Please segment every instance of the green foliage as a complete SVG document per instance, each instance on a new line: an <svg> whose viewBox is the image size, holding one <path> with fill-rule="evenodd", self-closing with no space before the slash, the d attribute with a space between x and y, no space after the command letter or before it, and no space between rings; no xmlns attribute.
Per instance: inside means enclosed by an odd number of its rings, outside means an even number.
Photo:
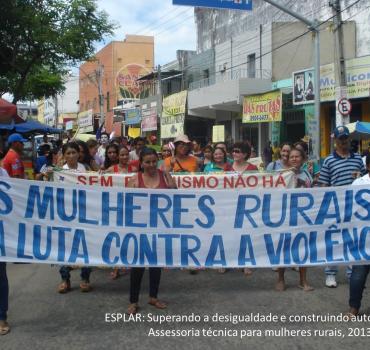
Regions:
<svg viewBox="0 0 370 350"><path fill-rule="evenodd" d="M106 13L97 9L96 0L9 0L3 2L0 14L0 95L8 92L14 95L13 103L21 99L30 99L44 96L48 97L63 91L63 81L62 77L66 74L68 66L75 65L81 61L86 60L94 54L94 44L113 32L114 26L109 20Z"/></svg>

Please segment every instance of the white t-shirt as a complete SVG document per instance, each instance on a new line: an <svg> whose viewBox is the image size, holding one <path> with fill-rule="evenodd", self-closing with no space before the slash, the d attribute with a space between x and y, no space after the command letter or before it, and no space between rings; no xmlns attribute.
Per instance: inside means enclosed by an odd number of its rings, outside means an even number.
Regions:
<svg viewBox="0 0 370 350"><path fill-rule="evenodd" d="M370 178L369 174L367 174L361 177L356 179L352 184L353 185L361 185L370 184Z"/></svg>
<svg viewBox="0 0 370 350"><path fill-rule="evenodd" d="M133 151L129 152L129 160L139 160L139 155L137 154L135 148Z"/></svg>
<svg viewBox="0 0 370 350"><path fill-rule="evenodd" d="M80 163L77 164L77 169L70 169L67 164L65 164L63 165L63 169L67 170L71 170L79 172L86 172L86 169L84 165Z"/></svg>

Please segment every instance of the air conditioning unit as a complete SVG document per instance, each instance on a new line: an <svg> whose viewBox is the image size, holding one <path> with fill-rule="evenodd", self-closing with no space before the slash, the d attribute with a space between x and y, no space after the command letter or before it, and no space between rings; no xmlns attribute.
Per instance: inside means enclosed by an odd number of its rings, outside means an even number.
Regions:
<svg viewBox="0 0 370 350"><path fill-rule="evenodd" d="M227 67L227 63L222 64L224 65L219 65L219 72L224 73L226 71Z"/></svg>

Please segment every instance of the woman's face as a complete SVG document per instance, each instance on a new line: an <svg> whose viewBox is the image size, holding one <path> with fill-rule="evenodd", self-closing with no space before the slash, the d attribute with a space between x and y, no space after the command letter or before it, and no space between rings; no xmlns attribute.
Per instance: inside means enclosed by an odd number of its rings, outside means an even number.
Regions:
<svg viewBox="0 0 370 350"><path fill-rule="evenodd" d="M195 152L199 152L200 150L200 146L197 141L193 141L192 143L193 151Z"/></svg>
<svg viewBox="0 0 370 350"><path fill-rule="evenodd" d="M289 151L290 153L291 147L289 145L285 145L281 148L280 155L282 160L284 161L288 161L289 155Z"/></svg>
<svg viewBox="0 0 370 350"><path fill-rule="evenodd" d="M123 148L122 148L119 153L119 160L120 164L127 164L129 160L129 153L127 149Z"/></svg>
<svg viewBox="0 0 370 350"><path fill-rule="evenodd" d="M79 156L78 160L79 162L83 162L85 155L85 154L84 150L82 146L79 146Z"/></svg>
<svg viewBox="0 0 370 350"><path fill-rule="evenodd" d="M302 165L304 160L301 153L297 150L292 150L289 154L289 165L297 169L301 168Z"/></svg>
<svg viewBox="0 0 370 350"><path fill-rule="evenodd" d="M232 151L232 156L235 162L236 161L241 161L239 162L246 160L247 153L246 155L246 153L242 153L241 149L239 148L234 148Z"/></svg>
<svg viewBox="0 0 370 350"><path fill-rule="evenodd" d="M212 156L212 151L209 149L205 149L204 151L204 155L205 159L211 160Z"/></svg>
<svg viewBox="0 0 370 350"><path fill-rule="evenodd" d="M176 152L178 155L185 156L188 154L189 150L189 144L182 142L178 142L176 146Z"/></svg>
<svg viewBox="0 0 370 350"><path fill-rule="evenodd" d="M162 157L163 159L167 158L171 156L171 151L168 146L163 146L162 151Z"/></svg>
<svg viewBox="0 0 370 350"><path fill-rule="evenodd" d="M221 149L216 149L213 154L213 158L216 163L224 163L224 154Z"/></svg>
<svg viewBox="0 0 370 350"><path fill-rule="evenodd" d="M90 147L89 150L90 155L93 157L95 156L98 150L98 145L92 147Z"/></svg>
<svg viewBox="0 0 370 350"><path fill-rule="evenodd" d="M79 153L73 148L67 148L64 154L64 158L66 162L68 165L69 166L73 165L74 167L77 163L79 158Z"/></svg>
<svg viewBox="0 0 370 350"><path fill-rule="evenodd" d="M109 147L107 153L108 159L111 161L117 161L118 157L118 155L116 149L112 147Z"/></svg>
<svg viewBox="0 0 370 350"><path fill-rule="evenodd" d="M143 157L142 164L141 164L143 169L145 173L153 173L155 172L157 168L157 163L158 159L155 154L151 154Z"/></svg>

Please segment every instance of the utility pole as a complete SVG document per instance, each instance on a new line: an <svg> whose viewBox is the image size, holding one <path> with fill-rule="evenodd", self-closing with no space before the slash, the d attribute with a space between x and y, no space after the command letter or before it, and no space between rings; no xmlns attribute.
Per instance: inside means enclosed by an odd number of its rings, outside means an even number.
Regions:
<svg viewBox="0 0 370 350"><path fill-rule="evenodd" d="M54 97L54 109L55 107L54 113L55 119L54 123L54 127L57 128L58 124L59 113L58 112L58 97L56 94Z"/></svg>
<svg viewBox="0 0 370 350"><path fill-rule="evenodd" d="M99 61L98 64L98 68L99 69L95 70L96 78L98 85L99 104L100 122L100 126L102 126L103 125L105 120L104 111L104 96L102 86L102 80L104 72L104 67Z"/></svg>
<svg viewBox="0 0 370 350"><path fill-rule="evenodd" d="M347 88L346 71L344 53L344 46L343 25L341 12L341 7L340 0L329 0L329 6L332 7L333 15L335 39L336 55L337 59L334 64L335 68L336 94L336 126L345 125L349 123L349 115L344 116L340 113L338 109L339 101L343 98L347 98Z"/></svg>
<svg viewBox="0 0 370 350"><path fill-rule="evenodd" d="M158 114L157 121L159 118L159 133L161 130L162 110L162 102L163 98L162 93L162 84L161 67L162 66L158 65L157 70L157 96L158 94L157 109ZM159 134L160 145L161 144L162 146L162 140Z"/></svg>
<svg viewBox="0 0 370 350"><path fill-rule="evenodd" d="M314 87L315 98L314 103L314 107L315 119L317 127L317 131L315 136L315 142L316 146L314 152L314 158L319 161L321 155L320 148L321 141L320 134L320 41L319 24L318 20L310 20L295 12L291 10L291 9L280 4L274 0L263 0L266 2L297 19L307 25L309 30L313 32L315 39L314 48L315 46L315 57L314 68L315 72Z"/></svg>

